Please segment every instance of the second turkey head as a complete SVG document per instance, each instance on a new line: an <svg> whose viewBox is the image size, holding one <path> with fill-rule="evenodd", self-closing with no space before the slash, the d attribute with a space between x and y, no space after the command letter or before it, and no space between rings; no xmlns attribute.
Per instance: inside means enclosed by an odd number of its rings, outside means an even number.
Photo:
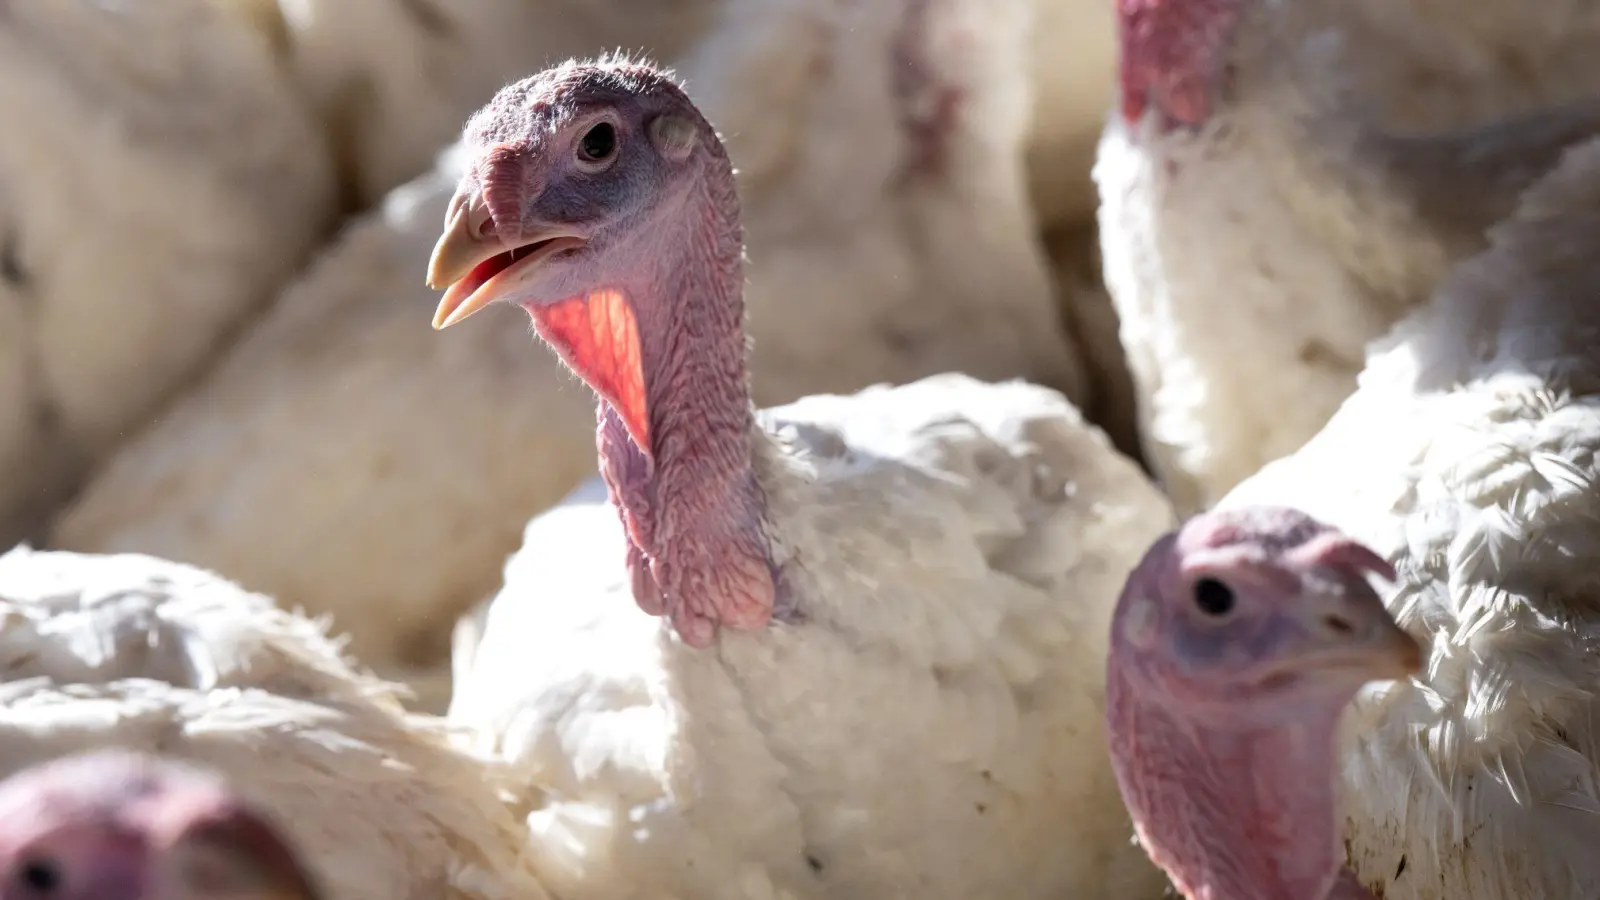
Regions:
<svg viewBox="0 0 1600 900"><path fill-rule="evenodd" d="M218 776L185 765L123 751L103 751L62 759L16 773L0 785L0 900L320 900L309 874L272 824L234 795Z"/></svg>
<svg viewBox="0 0 1600 900"><path fill-rule="evenodd" d="M1326 898L1341 876L1342 852L1334 802L1336 733L1343 710L1367 681L1406 677L1421 666L1421 646L1395 623L1365 576L1394 576L1380 555L1298 510L1251 506L1203 514L1156 543L1128 581L1114 616L1108 660L1107 715L1114 769L1144 847L1187 897Z"/></svg>

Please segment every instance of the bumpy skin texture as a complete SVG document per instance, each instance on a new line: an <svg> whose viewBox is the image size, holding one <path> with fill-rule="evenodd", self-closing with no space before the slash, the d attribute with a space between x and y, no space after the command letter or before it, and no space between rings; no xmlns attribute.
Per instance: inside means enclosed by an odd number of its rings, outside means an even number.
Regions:
<svg viewBox="0 0 1600 900"><path fill-rule="evenodd" d="M1132 122L1139 120L1151 104L1163 112L1169 127L1201 125L1209 113L1216 77L1211 67L1236 24L1245 0L1117 0L1119 39L1123 49L1119 57L1120 110L1125 120Z"/></svg>
<svg viewBox="0 0 1600 900"><path fill-rule="evenodd" d="M0 898L7 900L319 900L319 892L273 824L231 792L221 778L209 772L153 757L124 751L100 751L56 760L19 772L0 784Z"/></svg>
<svg viewBox="0 0 1600 900"><path fill-rule="evenodd" d="M1419 665L1421 648L1397 626L1363 576L1370 572L1392 579L1394 572L1379 556L1336 530L1294 510L1270 507L1245 507L1198 517L1156 543L1129 579L1113 621L1108 670L1107 716L1114 768L1141 842L1185 896L1199 900L1275 900L1370 897L1344 873L1334 794L1335 733L1342 711L1366 680L1401 676Z"/></svg>

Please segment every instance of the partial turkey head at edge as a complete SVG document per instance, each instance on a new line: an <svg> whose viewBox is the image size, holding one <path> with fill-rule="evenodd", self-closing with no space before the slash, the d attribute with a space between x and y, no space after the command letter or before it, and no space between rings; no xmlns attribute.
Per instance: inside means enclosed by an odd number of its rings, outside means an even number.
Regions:
<svg viewBox="0 0 1600 900"><path fill-rule="evenodd" d="M1370 896L1342 869L1343 857L1335 806L1334 738L1342 711L1365 682L1406 677L1421 667L1422 647L1396 624L1365 577L1369 572L1392 579L1393 569L1370 549L1295 509L1244 507L1200 515L1157 542L1128 579L1113 621L1108 667L1107 719L1114 769L1143 847L1186 897L1246 900L1361 898Z"/></svg>
<svg viewBox="0 0 1600 900"><path fill-rule="evenodd" d="M0 900L320 900L320 894L296 856L270 823L233 794L218 776L184 765L124 751L101 751L60 759L19 772L0 784Z"/></svg>
<svg viewBox="0 0 1600 900"><path fill-rule="evenodd" d="M556 67L505 88L467 124L464 140L475 156L449 209L447 225L430 262L428 284L445 290L434 327L449 327L498 299L516 303L530 314L535 330L599 397L601 471L628 535L627 559L635 599L646 613L668 616L686 643L706 647L719 627L762 628L783 605L766 522L766 502L751 467L750 435L755 425L745 360L742 239L731 163L711 126L666 73L622 59Z"/></svg>

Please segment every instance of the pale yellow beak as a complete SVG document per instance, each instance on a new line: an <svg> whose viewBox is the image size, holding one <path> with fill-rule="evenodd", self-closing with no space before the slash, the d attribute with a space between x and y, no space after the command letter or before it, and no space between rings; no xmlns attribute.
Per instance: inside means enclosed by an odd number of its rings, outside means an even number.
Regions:
<svg viewBox="0 0 1600 900"><path fill-rule="evenodd" d="M457 193L451 200L444 230L430 256L426 284L433 289L444 289L445 293L438 306L432 324L435 329L441 329L460 322L489 304L494 296L479 289L487 284L470 284L463 279L478 265L507 250L497 238L485 239L479 236L481 226L487 217L487 210L474 194Z"/></svg>
<svg viewBox="0 0 1600 900"><path fill-rule="evenodd" d="M522 233L516 246L509 246L496 235L483 236L482 226L489 218L489 213L475 192L452 197L444 231L435 246L429 264L426 283L431 288L445 291L436 309L432 325L437 330L459 323L502 297L513 283L554 253L581 247L586 241L570 232L553 229ZM507 256L497 268L491 269L487 277L474 274L480 265L499 256Z"/></svg>
<svg viewBox="0 0 1600 900"><path fill-rule="evenodd" d="M1395 679L1404 678L1414 674L1422 668L1424 661L1424 652L1420 643L1391 620L1387 620L1387 625L1371 644L1374 679Z"/></svg>
<svg viewBox="0 0 1600 900"><path fill-rule="evenodd" d="M1419 671L1424 663L1423 647L1388 615L1384 614L1372 627L1373 631L1362 639L1356 640L1334 639L1323 649L1314 652L1302 662L1319 669L1355 672L1367 680L1388 680L1405 678Z"/></svg>

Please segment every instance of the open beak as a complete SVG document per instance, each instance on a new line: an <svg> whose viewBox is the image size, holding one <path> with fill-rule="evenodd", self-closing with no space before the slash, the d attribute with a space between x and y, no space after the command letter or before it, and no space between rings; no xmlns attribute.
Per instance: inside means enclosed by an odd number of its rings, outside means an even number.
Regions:
<svg viewBox="0 0 1600 900"><path fill-rule="evenodd" d="M445 290L433 319L433 328L440 329L459 323L503 296L509 288L543 260L556 253L581 247L585 241L573 233L552 229L521 233L515 245L509 245L496 235L481 236L481 226L488 216L487 210L477 193L458 194L451 201L449 218L430 258L426 283L431 288Z"/></svg>

